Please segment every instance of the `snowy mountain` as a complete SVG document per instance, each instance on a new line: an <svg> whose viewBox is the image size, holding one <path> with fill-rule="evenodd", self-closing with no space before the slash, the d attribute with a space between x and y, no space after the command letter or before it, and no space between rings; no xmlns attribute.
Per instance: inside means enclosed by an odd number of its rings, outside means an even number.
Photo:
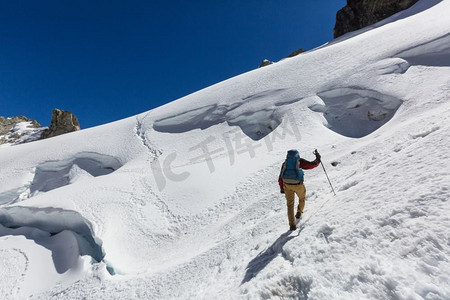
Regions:
<svg viewBox="0 0 450 300"><path fill-rule="evenodd" d="M0 148L0 270L2 299L289 299L450 299L450 154L448 150L450 142L450 0L422 0L409 9L373 26L347 35L309 52L227 80L153 110L116 122L32 143ZM289 231L284 195L280 194L277 179L286 151L295 147L305 159L311 160L316 147L337 193L334 197L321 166L304 172L307 195L305 211L296 231Z"/></svg>
<svg viewBox="0 0 450 300"><path fill-rule="evenodd" d="M19 116L15 117L9 118L0 117L0 147L4 147L34 141L38 139L46 128L41 126L37 121L29 119L23 116Z"/></svg>

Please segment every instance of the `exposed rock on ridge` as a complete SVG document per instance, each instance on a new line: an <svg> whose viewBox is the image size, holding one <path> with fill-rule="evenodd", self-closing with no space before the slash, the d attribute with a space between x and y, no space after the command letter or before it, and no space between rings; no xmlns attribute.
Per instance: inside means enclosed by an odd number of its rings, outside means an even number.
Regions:
<svg viewBox="0 0 450 300"><path fill-rule="evenodd" d="M32 141L38 139L44 129L36 120L32 120L23 116L18 116L9 118L5 118L0 116L0 145L5 144L18 144Z"/></svg>
<svg viewBox="0 0 450 300"><path fill-rule="evenodd" d="M287 56L287 58L290 58L298 55L302 53L306 52L306 50L302 48L301 48L294 51ZM275 63L266 59L265 59L260 63L259 68L267 66L272 64Z"/></svg>
<svg viewBox="0 0 450 300"><path fill-rule="evenodd" d="M42 127L36 120L32 120L24 116L18 116L9 118L5 118L0 116L0 135L3 135L8 133L12 128L15 125L22 122L30 122L30 125L27 127L34 128L38 128Z"/></svg>
<svg viewBox="0 0 450 300"><path fill-rule="evenodd" d="M287 56L288 58L296 56L302 53L306 52L306 50L302 48L298 49L294 51Z"/></svg>
<svg viewBox="0 0 450 300"><path fill-rule="evenodd" d="M336 13L336 23L333 31L335 39L336 38L346 33L360 29L373 24L390 16L398 12L408 8L414 4L419 0L347 0L347 5Z"/></svg>
<svg viewBox="0 0 450 300"><path fill-rule="evenodd" d="M80 125L78 120L76 116L69 111L63 111L58 109L54 109L52 115L51 123L48 129L45 130L42 134L41 139L52 137L71 132L80 130Z"/></svg>
<svg viewBox="0 0 450 300"><path fill-rule="evenodd" d="M260 63L259 68L267 66L272 64L274 63L266 59L265 59Z"/></svg>

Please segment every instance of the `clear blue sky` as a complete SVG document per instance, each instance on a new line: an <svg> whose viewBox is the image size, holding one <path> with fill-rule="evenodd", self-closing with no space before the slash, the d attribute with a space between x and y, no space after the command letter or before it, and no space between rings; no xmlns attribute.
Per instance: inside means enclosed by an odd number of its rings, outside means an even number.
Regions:
<svg viewBox="0 0 450 300"><path fill-rule="evenodd" d="M0 0L0 116L10 116L23 115L36 120L45 126L49 125L53 108L69 110L76 114L83 129L131 116L143 112L244 72L257 68L262 59L279 60L298 48L311 49L332 39L336 12L346 4L345 0L306 0L184 1L163 0L133 1L77 1L51 0L38 1Z"/></svg>

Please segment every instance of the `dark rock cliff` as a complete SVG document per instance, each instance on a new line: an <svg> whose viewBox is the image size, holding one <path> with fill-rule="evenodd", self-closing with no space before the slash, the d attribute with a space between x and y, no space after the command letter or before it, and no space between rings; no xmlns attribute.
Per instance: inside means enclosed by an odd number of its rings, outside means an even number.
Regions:
<svg viewBox="0 0 450 300"><path fill-rule="evenodd" d="M80 125L78 120L76 116L69 111L63 111L58 109L54 109L52 115L51 123L48 129L45 130L42 134L41 139L52 137L63 134L75 131L80 130Z"/></svg>
<svg viewBox="0 0 450 300"><path fill-rule="evenodd" d="M336 13L336 23L334 29L334 37L336 38L346 33L357 30L370 25L391 16L396 13L410 7L419 0L347 0L347 5Z"/></svg>

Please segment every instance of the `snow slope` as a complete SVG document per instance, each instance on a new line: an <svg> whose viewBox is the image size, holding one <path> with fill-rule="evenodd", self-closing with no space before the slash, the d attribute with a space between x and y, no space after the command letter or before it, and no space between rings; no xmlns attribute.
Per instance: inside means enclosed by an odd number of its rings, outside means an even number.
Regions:
<svg viewBox="0 0 450 300"><path fill-rule="evenodd" d="M315 50L227 80L158 108L117 122L40 141L0 149L0 253L2 265L0 295L2 299L58 299L62 298L89 299L450 299L450 203L450 119L450 1L421 1L408 10L392 17L372 29L349 35ZM307 205L298 230L289 233L284 196L279 193L277 178L286 150L296 147L306 159L313 159L312 151L317 147L337 192L334 197L321 167L306 172Z"/></svg>

